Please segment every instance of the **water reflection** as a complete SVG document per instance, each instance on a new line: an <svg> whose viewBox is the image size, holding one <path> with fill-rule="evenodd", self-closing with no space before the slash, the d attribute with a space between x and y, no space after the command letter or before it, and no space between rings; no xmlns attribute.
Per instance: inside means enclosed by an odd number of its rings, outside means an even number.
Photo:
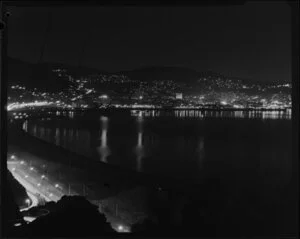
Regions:
<svg viewBox="0 0 300 239"><path fill-rule="evenodd" d="M244 118L244 112L242 111L235 111L234 113L234 117L237 118Z"/></svg>
<svg viewBox="0 0 300 239"><path fill-rule="evenodd" d="M67 130L68 129L64 128L63 133L63 146L66 147L68 139L66 136L67 136Z"/></svg>
<svg viewBox="0 0 300 239"><path fill-rule="evenodd" d="M104 116L101 116L100 120L102 125L102 128L100 140L100 146L97 147L97 150L100 155L100 159L101 161L106 163L107 162L107 158L110 154L110 150L107 144L107 138L108 122L108 118Z"/></svg>
<svg viewBox="0 0 300 239"><path fill-rule="evenodd" d="M142 159L145 155L143 143L143 124L142 118L138 118L137 123L138 121L138 133L137 146L135 147L136 157L137 155L136 162L136 170L139 172L143 171L142 170Z"/></svg>
<svg viewBox="0 0 300 239"><path fill-rule="evenodd" d="M74 129L70 129L72 130L69 130L69 138L72 139L74 134Z"/></svg>
<svg viewBox="0 0 300 239"><path fill-rule="evenodd" d="M197 162L198 168L202 168L202 165L205 157L204 144L204 137L200 137L197 148L196 147L197 158Z"/></svg>
<svg viewBox="0 0 300 239"><path fill-rule="evenodd" d="M268 184L279 184L283 182L288 182L292 165L290 161L291 130L290 121L276 120L269 124L261 124L262 120L250 120L251 116L263 119L273 117L283 118L287 116L286 112L238 111L226 111L222 112L212 111L184 111L180 110L167 112L167 115L173 115L173 118L167 119L162 117L161 119L152 118L157 112L152 110L145 114L138 112L135 120L111 116L111 118L104 117L90 118L93 124L82 125L80 120L72 119L72 125L75 129L69 129L69 125L62 120L50 122L39 121L34 123L28 120L28 131L36 136L37 132L47 141L49 128L51 136L49 140L57 145L63 146L72 151L103 162L123 166L141 172L157 173L163 175L201 182L202 178L211 175L223 178L229 182L237 181L241 182L247 180L251 187L254 178L264 190L266 179L260 180L260 171L264 178L268 173ZM245 118L246 119L229 121L217 120L209 120L205 122L201 120L193 120L204 116ZM184 115L189 118L173 120Z"/></svg>
<svg viewBox="0 0 300 239"><path fill-rule="evenodd" d="M26 120L23 124L23 130L27 132L28 132L28 120Z"/></svg>
<svg viewBox="0 0 300 239"><path fill-rule="evenodd" d="M144 155L144 150L142 142L143 137L143 133L141 132L139 132L138 135L138 142L136 147L137 161L137 166L136 170L139 172L143 171L142 170L142 159Z"/></svg>
<svg viewBox="0 0 300 239"><path fill-rule="evenodd" d="M55 131L55 143L56 145L60 145L60 131L58 127L57 127Z"/></svg>
<svg viewBox="0 0 300 239"><path fill-rule="evenodd" d="M76 129L76 141L80 140L79 139L79 131L80 130Z"/></svg>
<svg viewBox="0 0 300 239"><path fill-rule="evenodd" d="M37 127L38 126L34 125L33 130L33 135L36 136L37 136Z"/></svg>
<svg viewBox="0 0 300 239"><path fill-rule="evenodd" d="M170 116L174 116L178 118L212 118L210 117L217 118L248 118L253 119L257 118L266 119L291 119L291 110L287 109L286 111L267 111L255 110L245 111L241 110L231 111L224 111L220 110L216 111L208 110L177 110L173 111L155 110L150 111L140 110L132 110L131 115L141 118L142 117L149 117Z"/></svg>
<svg viewBox="0 0 300 239"><path fill-rule="evenodd" d="M40 137L43 138L45 137L45 129L46 128L42 127L40 129Z"/></svg>
<svg viewBox="0 0 300 239"><path fill-rule="evenodd" d="M72 111L70 111L69 114L68 114L71 119L75 118L74 117L74 112Z"/></svg>

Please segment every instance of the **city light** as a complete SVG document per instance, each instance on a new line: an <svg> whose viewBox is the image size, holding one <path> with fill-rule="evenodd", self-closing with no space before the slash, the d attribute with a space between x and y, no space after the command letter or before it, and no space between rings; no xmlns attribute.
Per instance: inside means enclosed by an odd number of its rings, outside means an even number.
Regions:
<svg viewBox="0 0 300 239"><path fill-rule="evenodd" d="M17 168L12 168L12 171L15 171L16 169Z"/></svg>
<svg viewBox="0 0 300 239"><path fill-rule="evenodd" d="M85 93L87 94L90 94L93 90L89 90Z"/></svg>
<svg viewBox="0 0 300 239"><path fill-rule="evenodd" d="M28 178L28 175L25 175L25 178Z"/></svg>
<svg viewBox="0 0 300 239"><path fill-rule="evenodd" d="M9 158L13 159L17 158L13 155Z"/></svg>
<svg viewBox="0 0 300 239"><path fill-rule="evenodd" d="M42 175L41 178L44 179L45 177L45 175Z"/></svg>
<svg viewBox="0 0 300 239"><path fill-rule="evenodd" d="M106 99L109 97L107 95L103 95L98 98Z"/></svg>
<svg viewBox="0 0 300 239"><path fill-rule="evenodd" d="M14 103L10 104L7 106L7 110L10 111L16 109L20 109L28 107L34 107L47 106L53 104L53 102L42 101L40 102L36 101L34 102L28 103L24 103L18 104L20 103Z"/></svg>
<svg viewBox="0 0 300 239"><path fill-rule="evenodd" d="M21 162L20 160L20 164L23 165L24 163L23 159Z"/></svg>
<svg viewBox="0 0 300 239"><path fill-rule="evenodd" d="M124 229L125 228L121 225L119 225L118 228L119 231L123 231Z"/></svg>
<svg viewBox="0 0 300 239"><path fill-rule="evenodd" d="M30 170L33 171L35 169L32 167L30 167Z"/></svg>
<svg viewBox="0 0 300 239"><path fill-rule="evenodd" d="M68 90L55 93L43 92L36 88L32 90L24 86L16 85L12 86L13 91L22 90L18 98L9 96L9 101L7 109L9 111L27 108L33 110L37 107L48 107L70 109L79 108L86 109L94 107L96 103L98 108L127 108L142 109L155 108L159 109L165 107L176 109L187 109L212 108L226 106L226 108L238 109L249 108L279 109L291 107L291 97L289 92L280 92L284 89L291 89L291 83L272 83L262 86L257 83L253 84L237 81L216 76L201 77L197 82L206 82L204 87L199 94L195 93L191 94L186 93L180 84L172 80L164 80L148 82L132 80L127 76L115 74L111 75L97 75L97 79L93 79L94 76L89 75L80 79L75 79L63 69L59 74L65 74L72 84ZM96 84L100 83L124 84L124 92L128 92L128 95L121 94L114 92L110 97L106 94L98 94L94 87L93 82ZM13 112L14 119L22 119L27 118L28 114L20 114ZM96 99L112 99L111 104L97 101ZM94 98L84 98L84 95L95 93ZM146 98L147 95L147 104L139 104ZM257 90L255 93L249 93L247 89ZM278 88L278 92L274 94L274 90ZM271 93L267 89L274 89ZM18 102L19 98L22 98L22 102ZM26 93L31 97L27 99ZM121 101L126 98L126 103ZM112 103L116 100L119 103ZM189 87L193 88L195 86L191 85ZM128 82L134 83L128 85ZM130 97L133 93L134 97ZM88 87L85 86L89 83Z"/></svg>
<svg viewBox="0 0 300 239"><path fill-rule="evenodd" d="M58 188L59 186L59 184L55 184L55 187Z"/></svg>

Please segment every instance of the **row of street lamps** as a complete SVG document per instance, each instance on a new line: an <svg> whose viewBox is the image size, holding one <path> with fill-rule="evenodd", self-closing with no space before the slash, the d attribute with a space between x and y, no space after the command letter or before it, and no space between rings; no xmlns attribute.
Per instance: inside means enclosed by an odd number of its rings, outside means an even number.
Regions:
<svg viewBox="0 0 300 239"><path fill-rule="evenodd" d="M61 190L61 186L57 183L53 186L58 189L59 187ZM17 159L15 155L11 155L10 159L15 160ZM34 167L31 166L31 160L30 162L30 168L29 166L30 171L34 171ZM25 202L28 204L30 204L30 199L26 199ZM43 175L41 175L41 179L46 179L46 177L43 173ZM21 165L24 165L25 163L22 159L20 162ZM51 193L50 192L49 197L52 197L53 195L53 193ZM12 167L12 171L15 171L16 170L15 166L13 169ZM29 176L27 174L23 177L28 178ZM38 183L37 186L40 187L41 185L41 183ZM44 163L43 168L47 167L46 166Z"/></svg>

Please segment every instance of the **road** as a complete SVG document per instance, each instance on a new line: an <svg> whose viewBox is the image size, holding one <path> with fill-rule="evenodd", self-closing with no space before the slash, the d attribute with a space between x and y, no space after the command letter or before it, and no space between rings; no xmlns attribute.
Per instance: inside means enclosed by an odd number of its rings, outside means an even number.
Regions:
<svg viewBox="0 0 300 239"><path fill-rule="evenodd" d="M43 198L47 201L58 201L64 194L63 190L59 186L56 182L51 182L48 177L44 175L43 171L36 168L32 167L24 160L19 159L17 160L8 160L8 168L16 179L26 190L29 197L31 201L31 205L23 210L26 210L39 204L39 197Z"/></svg>
<svg viewBox="0 0 300 239"><path fill-rule="evenodd" d="M31 200L31 204L26 208L24 208L20 211L24 211L36 206L40 204L40 198L43 198L46 202L52 201L56 201L60 200L63 195L79 195L79 193L70 189L70 185L75 188L76 184L69 184L62 179L54 176L59 174L50 164L45 161L41 160L37 160L30 155L23 155L19 157L10 154L7 161L7 166L10 171L17 181L26 189L28 196ZM112 226L115 230L124 232L127 230L123 224L121 228L117 228L121 225L111 222ZM31 217L26 216L23 220L30 222L36 219L36 217ZM50 171L48 176L47 171ZM83 186L80 183L79 186Z"/></svg>

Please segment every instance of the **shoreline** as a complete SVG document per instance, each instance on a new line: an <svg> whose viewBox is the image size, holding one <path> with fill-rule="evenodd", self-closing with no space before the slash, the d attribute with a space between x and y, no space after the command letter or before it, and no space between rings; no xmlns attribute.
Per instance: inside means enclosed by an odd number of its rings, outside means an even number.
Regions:
<svg viewBox="0 0 300 239"><path fill-rule="evenodd" d="M55 145L31 135L23 130L22 127L23 122L9 123L8 134L13 133L9 137L8 144L8 148L15 148L20 151L34 155L36 157L52 163L58 163L63 165L67 168L71 161L71 164L73 168L93 173L89 177L98 182L103 182L108 184L117 186L118 190L132 188L139 186L143 186L153 188L165 188L167 191L172 190L178 191L180 193L193 193L195 188L199 187L199 184L191 184L188 180L185 182L179 179L171 178L153 174L147 174L139 172L119 166L93 160L87 157L68 150L61 146Z"/></svg>
<svg viewBox="0 0 300 239"><path fill-rule="evenodd" d="M158 107L151 108L143 107L118 107L96 108L64 108L46 107L42 107L41 106L40 111L51 111L49 112L64 111L84 112L91 111L101 111L99 112L105 111L109 112L110 111L129 111L134 110L149 111L153 110L158 111L184 111L188 110L201 111L213 111L211 112L218 111L231 112L240 111L247 112L251 111L260 112L285 112L289 110L292 110L292 107L282 108L221 108L217 107L209 108L202 107L196 108L188 108L190 107L184 108L180 108ZM23 108L19 109L13 109L8 111L8 113L21 112L30 112L34 109L30 108Z"/></svg>
<svg viewBox="0 0 300 239"><path fill-rule="evenodd" d="M149 208L149 204L156 204L162 196L166 202L173 204L182 203L182 197L187 198L199 197L199 189L204 195L200 197L206 197L206 194L210 194L211 189L204 186L206 182L204 179L201 184L191 184L189 181L157 175L145 174L119 166L91 160L87 157L79 155L64 148L34 137L22 129L23 120L8 124L8 151L14 150L18 159L25 156L31 160L31 158L40 164L49 164L49 168L53 168L53 172L49 172L52 184L58 177L58 170L62 170L64 176L69 177L70 182L62 181L66 190L66 185L78 182L82 185L92 183L92 194L86 195L81 193L81 191L77 191L77 194L83 196L92 203L99 207L100 212L103 212L103 208L109 208L113 211L107 215L104 213L113 227L119 223L130 225L130 221L123 221L118 215L127 215L126 218L134 217L137 212L147 216ZM117 205L124 205L118 211L120 213L114 212ZM68 166L70 162L71 158L71 168ZM177 210L175 206L174 210Z"/></svg>

